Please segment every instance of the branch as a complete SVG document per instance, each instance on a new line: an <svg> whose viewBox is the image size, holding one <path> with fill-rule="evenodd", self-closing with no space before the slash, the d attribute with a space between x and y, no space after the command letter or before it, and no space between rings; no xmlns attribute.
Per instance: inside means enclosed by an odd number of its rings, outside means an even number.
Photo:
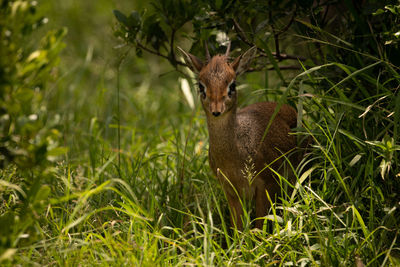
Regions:
<svg viewBox="0 0 400 267"><path fill-rule="evenodd" d="M296 55L286 54L279 54L279 58L277 58L281 60L280 61L288 59L293 60L300 60L305 61L306 59L305 57ZM278 57L276 52L272 52L272 54L276 57Z"/></svg>
<svg viewBox="0 0 400 267"><path fill-rule="evenodd" d="M153 54L166 59L170 62L172 63L171 61L171 57L163 54L158 51L153 50L145 46L138 41L136 39L136 46L148 52L149 53ZM181 61L179 61L175 59L175 64L172 65L179 65L189 67L187 64Z"/></svg>
<svg viewBox="0 0 400 267"><path fill-rule="evenodd" d="M248 40L248 39L243 30L240 26L236 20L237 19L233 19L233 22L235 27L234 27L236 32L245 43L251 47L255 45L254 44Z"/></svg>
<svg viewBox="0 0 400 267"><path fill-rule="evenodd" d="M255 46L255 44L250 41L239 24L236 20L237 19L233 19L234 26L235 30L238 35L242 40L245 43L251 47ZM276 58L280 61L288 59L293 60L301 60L303 61L307 59L301 56L286 54L282 54L278 52L272 52L273 56ZM268 57L263 49L257 47L257 49L263 57ZM293 15L288 25L284 28L285 30L290 27L290 26L294 20L295 15ZM281 31L278 35L282 33ZM279 45L278 43L278 47L279 49Z"/></svg>
<svg viewBox="0 0 400 267"><path fill-rule="evenodd" d="M297 4L296 7L288 24L277 33L279 35L287 31L292 24L294 20L297 13Z"/></svg>
<svg viewBox="0 0 400 267"><path fill-rule="evenodd" d="M282 55L280 54L279 41L279 35L287 31L292 24L296 16L297 12L297 4L296 7L294 11L290 20L286 26L281 29L277 31L275 28L273 23L271 23L271 27L273 32L275 44L275 48L276 50L275 55L273 52L273 54L280 62L282 59ZM270 7L269 12L270 20L272 21L272 10Z"/></svg>
<svg viewBox="0 0 400 267"><path fill-rule="evenodd" d="M302 69L298 66L296 65L288 65L284 66L279 66L279 69L282 70L297 70ZM274 70L274 67L270 67L266 70Z"/></svg>
<svg viewBox="0 0 400 267"><path fill-rule="evenodd" d="M172 28L171 36L170 47L171 62L172 61L171 63L175 66L175 62L177 62L174 51L174 42L175 34L175 30L176 29Z"/></svg>
<svg viewBox="0 0 400 267"><path fill-rule="evenodd" d="M275 55L279 61L281 57L280 56L279 39L278 40L279 34L276 32L272 18L272 14L271 1L269 4L269 19L272 23L271 24L271 28L273 33L275 46L275 51L276 49Z"/></svg>
<svg viewBox="0 0 400 267"><path fill-rule="evenodd" d="M283 60L298 60L305 61L306 59L305 57L297 55L288 54L282 53L284 54L280 54L280 58L279 62ZM257 58L262 57L268 57L266 53L261 49L258 51L261 51L257 57ZM272 52L272 54L275 58L276 56L276 52Z"/></svg>
<svg viewBox="0 0 400 267"><path fill-rule="evenodd" d="M293 65L288 65L284 66L279 66L279 69L282 70L299 70L300 68L299 66ZM252 68L250 68L246 71L248 72L257 72L265 69L266 65L261 66ZM276 68L272 67L270 67L266 69L269 70L273 70Z"/></svg>

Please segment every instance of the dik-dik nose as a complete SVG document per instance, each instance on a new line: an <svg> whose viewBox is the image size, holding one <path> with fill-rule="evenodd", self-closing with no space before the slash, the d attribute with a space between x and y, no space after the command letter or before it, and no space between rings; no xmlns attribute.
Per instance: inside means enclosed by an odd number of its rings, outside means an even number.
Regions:
<svg viewBox="0 0 400 267"><path fill-rule="evenodd" d="M214 117L217 117L221 115L224 111L224 105L222 101L214 100L216 101L212 101L209 109L211 113Z"/></svg>
<svg viewBox="0 0 400 267"><path fill-rule="evenodd" d="M217 111L216 112L212 112L213 116L217 117L222 113Z"/></svg>

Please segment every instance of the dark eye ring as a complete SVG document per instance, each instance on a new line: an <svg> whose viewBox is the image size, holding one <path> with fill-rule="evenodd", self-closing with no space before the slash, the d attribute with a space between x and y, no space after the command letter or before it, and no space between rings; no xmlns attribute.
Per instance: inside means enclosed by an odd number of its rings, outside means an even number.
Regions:
<svg viewBox="0 0 400 267"><path fill-rule="evenodd" d="M198 84L199 88L199 92L204 99L206 96L205 88L203 84L201 83Z"/></svg>
<svg viewBox="0 0 400 267"><path fill-rule="evenodd" d="M232 95L232 93L236 92L236 84L237 83L233 82L229 85L228 96L231 97Z"/></svg>

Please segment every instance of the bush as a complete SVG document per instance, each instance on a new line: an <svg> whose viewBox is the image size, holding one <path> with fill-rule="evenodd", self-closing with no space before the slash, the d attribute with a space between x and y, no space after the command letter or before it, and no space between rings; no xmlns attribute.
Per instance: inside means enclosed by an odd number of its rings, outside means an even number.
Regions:
<svg viewBox="0 0 400 267"><path fill-rule="evenodd" d="M62 40L66 33L65 29L49 32L38 42L34 34L48 19L37 14L35 1L1 0L0 5L0 132L0 195L3 202L0 219L0 255L7 255L7 249L17 247L22 241L31 243L40 232L34 230L35 222L47 205L50 188L46 183L52 178L52 169L49 163L66 150L58 145L61 134L57 128L58 124L58 117L49 117L47 113L45 97L50 84L57 76L58 55L64 47Z"/></svg>

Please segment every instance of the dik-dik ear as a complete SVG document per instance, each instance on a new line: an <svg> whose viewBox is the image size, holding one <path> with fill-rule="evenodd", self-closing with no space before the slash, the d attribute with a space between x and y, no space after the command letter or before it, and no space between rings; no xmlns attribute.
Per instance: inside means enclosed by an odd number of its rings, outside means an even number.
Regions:
<svg viewBox="0 0 400 267"><path fill-rule="evenodd" d="M186 63L193 72L198 73L200 72L204 65L202 61L200 59L193 55L189 53L188 53L179 47L177 47L180 52L184 55L185 61Z"/></svg>
<svg viewBox="0 0 400 267"><path fill-rule="evenodd" d="M258 47L254 46L248 50L243 54L236 58L231 64L232 67L236 73L236 77L237 76L243 73L248 70L253 59L256 56L257 48Z"/></svg>

